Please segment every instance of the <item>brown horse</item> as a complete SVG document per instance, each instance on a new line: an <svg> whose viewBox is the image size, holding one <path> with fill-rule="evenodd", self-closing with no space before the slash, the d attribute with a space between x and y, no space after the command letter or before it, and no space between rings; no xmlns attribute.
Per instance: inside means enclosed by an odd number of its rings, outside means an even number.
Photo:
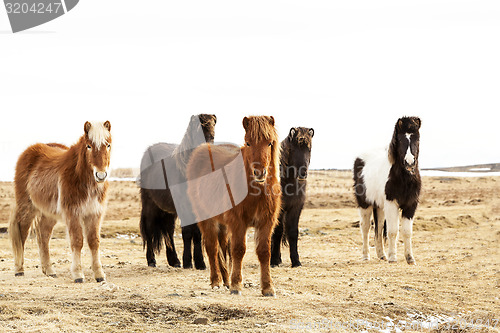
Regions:
<svg viewBox="0 0 500 333"><path fill-rule="evenodd" d="M281 205L281 190L279 174L280 152L280 145L274 123L274 118L267 116L244 117L243 126L246 132L245 137L246 144L242 147L218 146L207 144L202 145L194 151L187 168L187 177L191 180L207 175L217 167L227 165L233 160L235 155L241 152L244 166L244 170L229 169L223 174L227 184L239 178L237 172L243 173L243 186L248 187L248 193L240 203L235 206L232 198L233 206L228 210L216 216L207 219L202 218L220 202L225 200L221 197L212 197L211 202L204 201L200 186L204 186L203 191L210 193L221 193L218 188L221 184L191 181L188 186L188 194L192 203L193 210L199 221L198 225L202 233L206 251L210 265L211 287L220 287L222 283L221 276L225 286L229 287L228 271L225 256L228 244L230 244L232 270L230 288L232 294L241 294L242 288L242 260L246 251L246 232L249 227L255 227L256 251L261 266L261 285L263 296L274 296L275 292L270 274L270 239L274 228L277 223ZM207 187L213 186L213 191L207 191ZM231 192L228 184L227 187L231 197Z"/></svg>
<svg viewBox="0 0 500 333"><path fill-rule="evenodd" d="M105 277L99 257L100 227L105 208L106 195L109 184L107 180L111 148L110 122L94 123L86 122L84 126L84 134L77 143L69 148L60 144L35 144L26 149L21 155L17 163L14 183L16 204L10 220L10 233L15 260L15 276L24 276L24 245L33 220L36 220L35 225L41 262L42 272L50 277L57 277L51 265L48 243L57 220L64 220L69 234L72 257L71 273L75 282L82 283L84 278L81 262L81 252L83 245L84 231L92 256L92 268L97 282L105 281Z"/></svg>

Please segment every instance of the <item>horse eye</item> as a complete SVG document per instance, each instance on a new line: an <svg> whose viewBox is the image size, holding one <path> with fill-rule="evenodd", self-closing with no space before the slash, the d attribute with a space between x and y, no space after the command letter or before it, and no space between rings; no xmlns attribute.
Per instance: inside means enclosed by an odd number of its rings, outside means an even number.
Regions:
<svg viewBox="0 0 500 333"><path fill-rule="evenodd" d="M248 142L245 143L247 144L245 145L250 146L250 143Z"/></svg>
<svg viewBox="0 0 500 333"><path fill-rule="evenodd" d="M87 145L87 149L91 150L89 149L93 148L89 145Z"/></svg>
<svg viewBox="0 0 500 333"><path fill-rule="evenodd" d="M110 149L111 145L109 144L108 143L107 148Z"/></svg>
<svg viewBox="0 0 500 333"><path fill-rule="evenodd" d="M272 145L272 143L268 143L270 144L267 146L271 147Z"/></svg>

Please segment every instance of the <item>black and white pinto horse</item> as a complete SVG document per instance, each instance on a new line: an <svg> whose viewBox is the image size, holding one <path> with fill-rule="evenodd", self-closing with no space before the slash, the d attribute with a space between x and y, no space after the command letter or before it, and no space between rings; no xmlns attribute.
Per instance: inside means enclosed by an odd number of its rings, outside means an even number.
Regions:
<svg viewBox="0 0 500 333"><path fill-rule="evenodd" d="M370 219L373 211L375 230L375 242L377 257L383 260L387 259L384 249L383 235L385 230L388 238L388 261L394 264L397 260L396 251L400 213L401 211L402 235L404 246L404 252L407 263L412 264L416 263L413 255L411 241L414 215L417 208L421 186L421 179L418 167L419 145L419 131L422 121L417 117L402 117L396 123L392 140L388 148L384 150L365 153L356 159L354 165L354 189L359 209L361 221L360 225L363 242L362 255L364 260L369 260L368 234L371 226Z"/></svg>
<svg viewBox="0 0 500 333"><path fill-rule="evenodd" d="M155 253L159 253L162 247L162 243L165 242L168 262L170 266L180 267L180 263L176 252L173 238L176 220L179 212L175 204L167 178L164 173L168 172L176 174L179 179L175 180L179 183L186 181L185 173L186 167L192 152L199 144L206 142L212 143L214 139L214 130L216 122L216 115L201 114L192 116L185 134L180 145L161 143L149 147L144 156L141 165L141 172L140 187L142 208L141 212L140 229L143 240L143 245L146 249L147 266L156 267ZM207 269L203 259L202 244L202 236L197 224L191 224L182 227L182 235L184 247L183 256L183 268L191 268L193 259L191 248L193 250L195 269ZM163 166L163 170L153 167L143 170L144 161L149 161L152 155L167 156L174 156L174 159L163 159L159 165ZM163 187L157 187L158 180ZM184 204L188 204L190 200L184 200Z"/></svg>
<svg viewBox="0 0 500 333"><path fill-rule="evenodd" d="M281 242L285 243L288 241L290 252L291 266L296 267L301 266L298 253L298 226L299 220L305 201L306 197L307 177L311 154L312 138L315 131L311 128L298 127L291 129L288 136L281 144L281 156L280 161L281 177L282 199L282 209L279 217L279 221L272 236L271 249L271 266L276 267L282 263L281 256Z"/></svg>

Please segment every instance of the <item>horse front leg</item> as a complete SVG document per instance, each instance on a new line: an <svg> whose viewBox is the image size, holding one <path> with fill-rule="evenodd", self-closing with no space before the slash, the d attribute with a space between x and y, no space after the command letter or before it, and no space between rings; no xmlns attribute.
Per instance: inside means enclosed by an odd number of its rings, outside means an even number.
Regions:
<svg viewBox="0 0 500 333"><path fill-rule="evenodd" d="M87 239L88 244L91 254L92 261L92 265L91 265L96 281L100 282L104 281L106 277L101 265L99 249L100 243L100 228L102 216L91 216L84 219L84 223Z"/></svg>
<svg viewBox="0 0 500 333"><path fill-rule="evenodd" d="M246 224L241 224L237 225L235 222L229 225L234 227L231 228L231 242L230 240L231 252L232 269L231 280L231 284L230 288L231 294L237 295L241 295L242 289L242 261L244 256L246 252Z"/></svg>
<svg viewBox="0 0 500 333"><path fill-rule="evenodd" d="M270 273L270 240L273 229L273 224L269 222L270 223L262 223L256 227L256 252L260 263L261 273L261 284L262 294L265 296L275 296L275 291Z"/></svg>
<svg viewBox="0 0 500 333"><path fill-rule="evenodd" d="M279 266L282 262L281 255L281 246L283 235L283 231L284 227L283 226L286 220L286 211L282 211L278 220L278 223L274 230L272 235L271 246L271 257L270 264L271 262L271 267L275 267Z"/></svg>
<svg viewBox="0 0 500 333"><path fill-rule="evenodd" d="M291 262L292 267L298 267L302 265L299 259L298 248L298 243L299 229L298 225L303 205L299 205L292 208L287 214L287 218L285 222L286 232L288 240L290 252L290 256Z"/></svg>
<svg viewBox="0 0 500 333"><path fill-rule="evenodd" d="M219 265L218 256L217 258L219 245L218 238L218 225L216 221L209 219L198 223L199 228L202 234L205 246L206 253L209 260L210 270L210 279L212 288L220 288L222 285L222 280Z"/></svg>
<svg viewBox="0 0 500 333"><path fill-rule="evenodd" d="M81 224L79 218L75 216L67 216L66 221L67 227L70 240L70 246L72 254L72 262L71 269L72 277L75 283L83 283L84 277L82 270L81 259L81 252L83 245L83 233Z"/></svg>

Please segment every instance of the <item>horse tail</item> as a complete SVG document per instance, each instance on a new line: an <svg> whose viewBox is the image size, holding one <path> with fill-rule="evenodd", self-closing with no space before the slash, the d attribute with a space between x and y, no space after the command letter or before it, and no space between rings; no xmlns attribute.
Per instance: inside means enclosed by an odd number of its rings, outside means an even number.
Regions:
<svg viewBox="0 0 500 333"><path fill-rule="evenodd" d="M144 189L141 189L141 194L142 208L140 222L140 230L143 241L143 250L148 243L154 252L154 253L159 254L163 246L164 241L168 249L172 249L172 245L168 231L169 223L175 223L176 216L163 211L157 206L149 196Z"/></svg>
<svg viewBox="0 0 500 333"><path fill-rule="evenodd" d="M11 215L9 221L9 234L11 239L13 252L14 252L15 259L16 258L23 253L23 247L21 234L20 225L17 219L16 220L17 210L15 206L11 213Z"/></svg>

